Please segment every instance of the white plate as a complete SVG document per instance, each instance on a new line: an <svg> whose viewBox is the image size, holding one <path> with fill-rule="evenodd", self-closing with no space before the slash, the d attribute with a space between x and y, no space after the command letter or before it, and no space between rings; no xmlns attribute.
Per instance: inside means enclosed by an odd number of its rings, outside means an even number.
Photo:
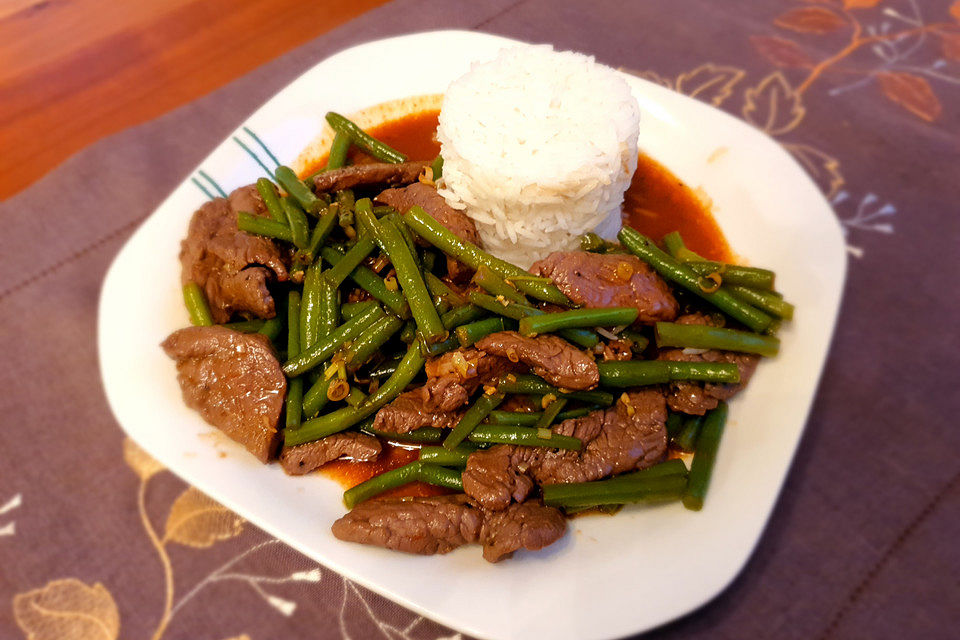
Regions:
<svg viewBox="0 0 960 640"><path fill-rule="evenodd" d="M782 331L782 351L777 358L761 365L748 390L734 401L704 511L694 514L677 505L626 509L616 516L573 519L567 538L540 553L524 553L494 566L483 561L478 547L466 547L445 556L418 557L335 540L329 526L343 511L340 486L324 476L286 477L277 465L263 466L231 441L209 436L216 431L183 404L172 364L157 346L167 334L189 323L180 295L178 249L190 216L206 196L188 179L142 225L119 254L105 279L100 306L99 349L106 394L119 423L138 444L184 479L270 533L328 567L424 615L469 634L487 638L607 639L653 628L701 606L722 591L744 566L764 528L797 447L827 352L844 282L846 259L842 233L829 206L803 170L773 140L719 110L637 78L626 76L642 108L640 146L691 186L703 188L713 200L716 218L734 249L752 263L776 269L779 287L798 308L796 319ZM441 92L475 60L488 59L511 40L479 33L450 31L398 37L354 47L317 64L264 105L235 134L262 156L249 131L255 132L285 162L291 162L319 130L326 110L349 113L394 98ZM260 169L233 139L225 140L193 174L202 185L201 169L229 190L257 179ZM719 147L729 150L713 162L708 160Z"/></svg>

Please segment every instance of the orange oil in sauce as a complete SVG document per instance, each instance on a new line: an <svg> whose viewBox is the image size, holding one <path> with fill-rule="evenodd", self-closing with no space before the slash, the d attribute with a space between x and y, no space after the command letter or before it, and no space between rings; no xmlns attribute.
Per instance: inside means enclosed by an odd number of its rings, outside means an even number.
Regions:
<svg viewBox="0 0 960 640"><path fill-rule="evenodd" d="M717 260L730 260L732 255L729 245L708 208L694 192L667 169L648 156L640 153L637 169L625 197L623 212L624 224L634 228L658 242L669 232L679 231L688 247L707 258ZM408 156L412 160L431 160L439 154L440 148L435 136L440 112L433 110L413 114L370 128L368 133ZM349 488L385 472L415 461L419 456L418 449L397 446L385 443L384 450L377 460L369 462L338 460L323 466L321 472ZM386 492L384 496L428 496L447 494L448 490L417 482ZM353 148L348 156L352 163L374 162L373 158ZM326 163L324 158L306 173L312 173Z"/></svg>

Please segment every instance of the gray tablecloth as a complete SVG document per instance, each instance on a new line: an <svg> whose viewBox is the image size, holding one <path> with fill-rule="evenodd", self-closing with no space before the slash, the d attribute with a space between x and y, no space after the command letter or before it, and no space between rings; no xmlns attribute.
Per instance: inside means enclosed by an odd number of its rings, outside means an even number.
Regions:
<svg viewBox="0 0 960 640"><path fill-rule="evenodd" d="M398 0L329 33L201 100L149 123L113 136L79 154L28 190L0 204L0 355L0 415L3 423L0 465L0 637L41 639L184 638L441 638L456 634L363 590L284 546L184 485L125 439L105 404L97 370L95 335L98 290L107 265L131 232L213 147L255 108L306 68L340 49L369 39L434 28L477 29L581 51L717 105L769 132L795 154L822 186L845 229L851 257L847 290L832 351L803 441L777 509L751 562L728 590L701 610L650 634L658 638L957 638L960 584L959 341L960 216L956 205L960 119L960 9L947 2L845 0L763 2L486 0L450 3Z"/></svg>

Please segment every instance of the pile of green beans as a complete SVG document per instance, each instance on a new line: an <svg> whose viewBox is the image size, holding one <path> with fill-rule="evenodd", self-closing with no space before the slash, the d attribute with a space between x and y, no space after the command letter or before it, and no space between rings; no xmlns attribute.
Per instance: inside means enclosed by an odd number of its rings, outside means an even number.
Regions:
<svg viewBox="0 0 960 640"><path fill-rule="evenodd" d="M733 328L666 322L636 324L641 310L635 307L577 308L549 278L535 276L457 236L417 205L406 211L374 205L365 186L322 193L311 179L301 179L290 167L278 166L272 175L258 179L255 186L263 205L254 212L237 212L237 230L286 243L290 278L273 286L277 316L267 319L240 319L220 325L236 331L264 334L273 342L288 380L282 425L284 446L296 447L348 430L422 448L416 461L377 476L344 492L348 508L414 480L462 492L462 472L474 451L497 444L583 452L586 442L556 432L560 423L612 407L623 390L684 381L735 385L741 380L738 365L727 362L692 362L642 359L662 348L688 348L775 356L781 341L771 334L796 311L774 288L774 271L708 260L686 247L679 232L663 237L667 252L631 228L621 229L619 246L590 233L581 238L581 249L596 253L629 252L650 265L661 277L693 294L734 322ZM473 399L452 428L423 427L400 435L376 428L376 413L407 390L428 367L427 360L455 349L467 349L486 335L509 330L528 336L554 334L590 352L597 361L599 384L595 389L571 391L555 387L533 374L510 374L470 387ZM649 468L591 482L543 486L543 503L573 512L589 508L679 500L692 511L703 508L728 410L722 402L703 417L668 413L665 426L672 449L693 455L689 473L683 461L672 459ZM406 162L405 154L376 139L339 114L330 111L325 117L335 133L324 171L340 170L351 161L351 147L385 163ZM214 319L202 288L191 281L181 289L192 325L211 326ZM447 256L474 270L468 294L463 280L443 279ZM537 403L539 411L502 411L497 408L512 394ZM619 344L612 354L604 340L629 340L628 353ZM442 175L442 157L431 163L434 180ZM695 298L678 297L684 308Z"/></svg>

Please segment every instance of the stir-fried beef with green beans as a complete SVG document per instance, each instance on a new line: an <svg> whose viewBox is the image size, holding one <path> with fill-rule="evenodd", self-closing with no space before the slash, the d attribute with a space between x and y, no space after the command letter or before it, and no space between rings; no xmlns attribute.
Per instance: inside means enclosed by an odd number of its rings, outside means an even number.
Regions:
<svg viewBox="0 0 960 640"><path fill-rule="evenodd" d="M702 509L727 412L726 401L745 387L761 358L778 353L777 330L795 311L775 290L773 271L705 260L685 246L679 233L668 234L662 246L626 227L615 245L588 233L578 251L557 252L534 264L529 272L486 253L471 219L448 206L435 189L443 161L411 161L337 114L327 115L336 134L327 166L304 181L287 167L202 206L193 216L181 253L184 299L193 327L174 332L162 346L176 362L185 402L264 462L277 458L289 474L306 474L335 459L376 460L394 443L421 448L418 460L376 476L346 491L344 501L352 510L332 526L337 538L415 553L443 553L467 543L482 543L487 560L498 561L519 549L538 550L564 535L565 515L626 504L681 500L688 509ZM454 495L428 498L377 498L381 494L414 481L436 485ZM347 164L351 145L380 161L372 164ZM694 452L690 470L669 452Z"/></svg>

